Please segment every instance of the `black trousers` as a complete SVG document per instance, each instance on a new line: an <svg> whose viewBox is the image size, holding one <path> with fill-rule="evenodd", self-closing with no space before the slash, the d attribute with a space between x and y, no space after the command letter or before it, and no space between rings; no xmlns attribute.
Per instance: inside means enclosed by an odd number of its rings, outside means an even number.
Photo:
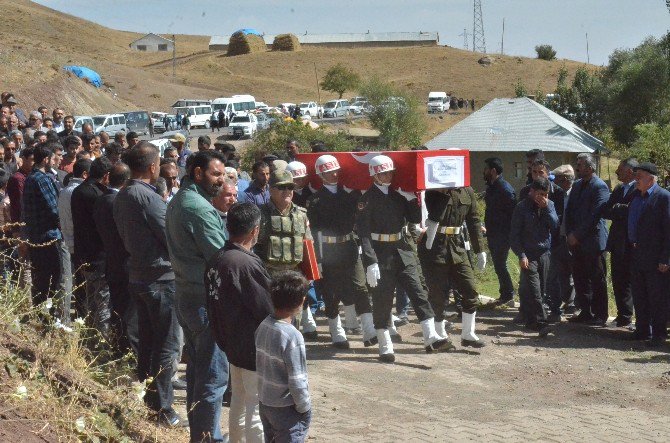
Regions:
<svg viewBox="0 0 670 443"><path fill-rule="evenodd" d="M475 286L475 279L473 269L468 261L457 264L443 264L426 261L423 261L423 268L426 280L430 302L436 314L435 321L442 321L444 318L444 312L446 300L445 296L450 288L455 289L460 294L461 298L462 312L471 314L475 312L478 304L478 293Z"/></svg>
<svg viewBox="0 0 670 443"><path fill-rule="evenodd" d="M501 300L508 300L513 298L514 294L514 289L511 277L507 267L507 259L509 254L510 248L509 240L505 238L500 239L488 237L488 243L495 272L499 282L499 294Z"/></svg>
<svg viewBox="0 0 670 443"><path fill-rule="evenodd" d="M634 311L631 276L631 255L629 250L624 253L611 254L611 263L612 283L615 300L617 308L617 318L630 321L632 318Z"/></svg>
<svg viewBox="0 0 670 443"><path fill-rule="evenodd" d="M394 304L394 291L398 286L402 288L408 296L417 316L419 322L436 316L428 299L426 291L420 280L418 259L414 259L414 263L405 264L399 255L395 255L391 261L391 265L380 269L381 278L375 288L371 288L373 304L373 320L375 329L385 329L389 327L392 309Z"/></svg>
<svg viewBox="0 0 670 443"><path fill-rule="evenodd" d="M606 268L605 251L594 253L585 253L578 248L572 251L573 263L573 276L576 293L576 299L582 311L580 315L585 316L594 317L600 320L607 320L608 316L608 301L606 281Z"/></svg>
<svg viewBox="0 0 670 443"><path fill-rule="evenodd" d="M543 301L543 294L545 293L550 264L550 253L547 252L534 259L529 259L529 269L520 269L519 295L522 301L521 305L523 312L524 318L528 326L534 326L540 324L545 323L547 316Z"/></svg>
<svg viewBox="0 0 670 443"><path fill-rule="evenodd" d="M345 305L355 305L357 314L371 313L370 297L367 290L365 273L360 258L355 261L333 264L322 264L323 276L321 283L322 294L325 306L325 314L330 319L336 318L339 313L339 305L340 301Z"/></svg>
<svg viewBox="0 0 670 443"><path fill-rule="evenodd" d="M58 290L61 280L61 273L62 269L61 262L61 255L59 251L60 245L60 241L43 247L29 247L29 253L32 270L32 300L34 305L40 304L50 297Z"/></svg>
<svg viewBox="0 0 670 443"><path fill-rule="evenodd" d="M558 245L553 246L551 250L549 274L545 293L546 297L546 304L548 304L554 314L561 312L561 303L571 306L575 304L575 291L572 273L572 260L569 249L564 237L563 236Z"/></svg>
<svg viewBox="0 0 670 443"><path fill-rule="evenodd" d="M632 292L636 318L636 333L642 338L652 337L667 338L668 307L668 285L670 282L670 275L667 273L662 273L655 269L643 269L636 267L633 263L632 274Z"/></svg>

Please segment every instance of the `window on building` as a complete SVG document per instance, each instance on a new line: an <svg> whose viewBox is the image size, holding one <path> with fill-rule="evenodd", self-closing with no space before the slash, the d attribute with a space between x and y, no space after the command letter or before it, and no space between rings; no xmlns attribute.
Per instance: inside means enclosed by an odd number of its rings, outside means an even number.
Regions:
<svg viewBox="0 0 670 443"><path fill-rule="evenodd" d="M140 51L146 51L147 49L146 45L137 45L137 49Z"/></svg>
<svg viewBox="0 0 670 443"><path fill-rule="evenodd" d="M524 177L524 163L519 162L515 162L514 165L515 174L515 178L519 179Z"/></svg>
<svg viewBox="0 0 670 443"><path fill-rule="evenodd" d="M158 51L167 51L168 49L167 44L158 44Z"/></svg>

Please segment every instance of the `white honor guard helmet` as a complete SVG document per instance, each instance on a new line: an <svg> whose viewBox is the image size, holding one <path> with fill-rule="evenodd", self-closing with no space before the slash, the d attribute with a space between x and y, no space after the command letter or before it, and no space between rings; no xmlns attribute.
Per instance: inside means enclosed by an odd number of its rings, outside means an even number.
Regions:
<svg viewBox="0 0 670 443"><path fill-rule="evenodd" d="M387 156L383 155L377 155L370 160L369 167L370 177L381 173L393 171L395 170L394 164L391 158Z"/></svg>
<svg viewBox="0 0 670 443"><path fill-rule="evenodd" d="M302 163L298 161L293 161L288 163L286 170L291 173L294 179L298 178L302 178L307 176L307 171L306 166Z"/></svg>
<svg viewBox="0 0 670 443"><path fill-rule="evenodd" d="M341 168L338 161L334 156L326 154L321 156L316 160L315 167L317 174L321 174L327 172L338 170Z"/></svg>

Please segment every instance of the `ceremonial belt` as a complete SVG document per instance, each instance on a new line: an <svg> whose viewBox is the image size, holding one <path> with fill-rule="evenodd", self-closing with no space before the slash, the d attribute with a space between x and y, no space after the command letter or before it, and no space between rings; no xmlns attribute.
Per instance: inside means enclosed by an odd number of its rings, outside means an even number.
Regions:
<svg viewBox="0 0 670 443"><path fill-rule="evenodd" d="M354 239L354 233L352 232L350 233L345 235L339 236L329 236L323 235L321 239L324 243L329 244L334 244L346 242Z"/></svg>
<svg viewBox="0 0 670 443"><path fill-rule="evenodd" d="M441 226L438 231L440 234L451 235L460 235L462 230L462 226L455 227L445 226Z"/></svg>
<svg viewBox="0 0 670 443"><path fill-rule="evenodd" d="M372 240L383 242L393 242L398 241L403 237L401 232L397 233L391 234L385 234L371 233L371 236Z"/></svg>

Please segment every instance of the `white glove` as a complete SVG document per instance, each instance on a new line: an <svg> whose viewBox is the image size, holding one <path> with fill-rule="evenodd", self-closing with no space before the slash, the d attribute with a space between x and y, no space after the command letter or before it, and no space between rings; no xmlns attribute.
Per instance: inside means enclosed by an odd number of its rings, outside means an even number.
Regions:
<svg viewBox="0 0 670 443"><path fill-rule="evenodd" d="M417 198L415 194L416 193L403 191L401 188L398 188L397 192L401 195L408 201L412 201L412 200Z"/></svg>
<svg viewBox="0 0 670 443"><path fill-rule="evenodd" d="M437 231L439 227L439 222L436 222L430 219L426 219L426 248L430 250L432 248L433 244Z"/></svg>
<svg viewBox="0 0 670 443"><path fill-rule="evenodd" d="M374 263L367 267L366 276L367 282L369 286L373 288L377 286L377 283L380 278L380 272L378 264Z"/></svg>
<svg viewBox="0 0 670 443"><path fill-rule="evenodd" d="M477 269L480 271L484 270L485 267L487 262L487 257L486 252L481 252L477 254Z"/></svg>

